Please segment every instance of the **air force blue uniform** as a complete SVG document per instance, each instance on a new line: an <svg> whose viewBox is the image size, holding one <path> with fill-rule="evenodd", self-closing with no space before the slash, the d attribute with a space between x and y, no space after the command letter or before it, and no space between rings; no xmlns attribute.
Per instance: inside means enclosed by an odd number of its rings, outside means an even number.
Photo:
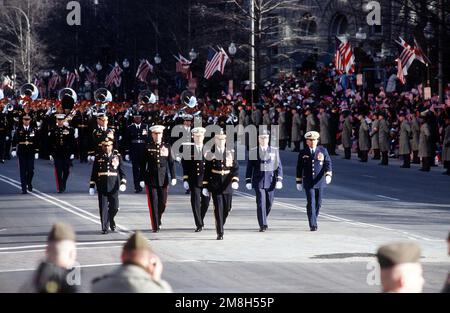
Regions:
<svg viewBox="0 0 450 313"><path fill-rule="evenodd" d="M310 229L317 228L317 220L322 201L323 190L326 184L325 177L328 176L332 176L332 162L327 149L321 146L317 146L313 154L311 148L307 147L300 152L298 157L296 178L297 184L303 184L303 188L305 189L307 200L307 212Z"/></svg>
<svg viewBox="0 0 450 313"><path fill-rule="evenodd" d="M265 152L260 149L262 148L255 148L250 151L250 158L252 158L252 154L256 153L256 160L249 160L246 172L246 182L247 184L251 183L256 194L257 212L258 223L261 229L267 229L267 219L272 207L274 199L274 191L277 182L282 182L283 178L283 174L281 160L279 156L279 150L273 147L268 147Z"/></svg>

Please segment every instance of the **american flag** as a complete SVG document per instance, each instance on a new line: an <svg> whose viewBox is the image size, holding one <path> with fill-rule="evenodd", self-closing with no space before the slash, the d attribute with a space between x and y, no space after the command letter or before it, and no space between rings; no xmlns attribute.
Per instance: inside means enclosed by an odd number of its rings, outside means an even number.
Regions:
<svg viewBox="0 0 450 313"><path fill-rule="evenodd" d="M97 77L95 72L93 71L88 67L86 67L87 71L86 77L87 81L88 81L93 84L96 84L97 82Z"/></svg>
<svg viewBox="0 0 450 313"><path fill-rule="evenodd" d="M219 48L219 50L217 53L214 49L210 48L209 49L207 62L204 75L205 79L209 79L213 76L216 71L220 71L223 75L225 67L225 66L228 60L229 60L228 56L223 49L224 48Z"/></svg>
<svg viewBox="0 0 450 313"><path fill-rule="evenodd" d="M406 78L403 72L403 70L402 63L400 59L401 58L397 59L397 77L402 84L405 84L406 82Z"/></svg>
<svg viewBox="0 0 450 313"><path fill-rule="evenodd" d="M415 59L416 57L415 51L414 48L404 41L403 38L399 37L401 41L396 43L400 44L403 48L403 50L399 57L403 71L403 73L406 77L408 74L408 70L411 65Z"/></svg>
<svg viewBox="0 0 450 313"><path fill-rule="evenodd" d="M48 85L50 90L55 90L62 81L62 79L60 75L57 72L53 71L53 74L50 80L49 81L49 85Z"/></svg>
<svg viewBox="0 0 450 313"><path fill-rule="evenodd" d="M121 75L123 71L120 67L117 62L116 62L114 67L108 76L106 77L105 86L108 88L114 85L118 88L121 84L122 80Z"/></svg>
<svg viewBox="0 0 450 313"><path fill-rule="evenodd" d="M145 60L142 60L137 71L136 77L141 81L143 82L147 82L147 77L150 72L153 72L153 67L148 60L144 59Z"/></svg>
<svg viewBox="0 0 450 313"><path fill-rule="evenodd" d="M350 74L354 73L355 69L355 59L350 42L346 39L337 38L337 47L335 57L335 63L336 71L340 74L344 73Z"/></svg>
<svg viewBox="0 0 450 313"><path fill-rule="evenodd" d="M66 88L72 88L72 87L76 80L79 81L79 76L77 70L73 71L75 72L69 72L67 73L66 82Z"/></svg>
<svg viewBox="0 0 450 313"><path fill-rule="evenodd" d="M189 70L192 63L192 61L190 61L180 54L179 53L178 57L174 55L175 59L177 60L176 67L176 72L179 73L187 73Z"/></svg>

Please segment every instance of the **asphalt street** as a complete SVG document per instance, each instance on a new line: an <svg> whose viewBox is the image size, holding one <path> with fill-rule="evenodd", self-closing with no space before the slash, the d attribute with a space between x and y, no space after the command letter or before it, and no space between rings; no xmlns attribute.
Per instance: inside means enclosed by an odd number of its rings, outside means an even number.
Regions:
<svg viewBox="0 0 450 313"><path fill-rule="evenodd" d="M130 164L124 167L128 178L128 190L120 196L120 209L117 219L120 232L102 235L99 223L97 198L88 195L91 165L75 161L65 194L57 194L52 164L48 161L38 160L36 164L33 193L21 196L17 160L12 160L0 166L0 292L15 292L30 278L33 270L44 255L46 236L54 222L63 221L72 224L77 233L78 245L78 261L81 267L81 291L89 292L91 280L112 270L119 265L122 245L133 230L142 230L164 262L164 277L177 292L378 292L380 288L374 254L380 244L400 240L416 240L422 248L426 292L439 292L450 269L445 240L450 229L450 177L442 175L442 168L433 168L430 173L419 172L417 164L410 169L402 169L398 160L390 159L390 166L379 166L376 160L362 165L353 155L353 160L343 160L341 156L333 157L333 182L326 190L317 232L309 232L305 195L295 189L296 152L281 152L284 171L284 188L276 193L276 201L269 219L269 232L258 233L254 192L245 189L245 161L240 164L240 188L233 199L233 209L225 227L224 241L216 241L212 203L206 218L206 230L196 233L188 196L184 192L181 182L170 188L167 210L163 218L162 232L155 234L151 233L146 194L134 194ZM182 177L181 168L177 167L177 176Z"/></svg>

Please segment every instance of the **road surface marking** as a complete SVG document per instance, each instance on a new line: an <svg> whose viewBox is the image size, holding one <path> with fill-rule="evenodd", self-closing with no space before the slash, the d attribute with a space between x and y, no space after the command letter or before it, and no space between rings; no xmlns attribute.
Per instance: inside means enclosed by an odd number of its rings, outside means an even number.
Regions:
<svg viewBox="0 0 450 313"><path fill-rule="evenodd" d="M441 242L443 239L432 238L426 237L419 235L414 234L404 231L393 229L382 226L372 224L368 223L354 221L325 213L321 213L320 215L330 220L338 221L356 226L369 227L377 228L402 234L403 235L410 239L416 240L420 240L436 242ZM287 203L276 200L274 201L274 205L278 204L279 205L286 208L295 210L297 211L306 212L306 210L297 207L297 206ZM237 190L236 194L243 197L254 200L257 198L250 194L238 191Z"/></svg>
<svg viewBox="0 0 450 313"><path fill-rule="evenodd" d="M80 217L88 220L97 224L101 225L100 218L89 212L75 206L65 201L56 198L40 191L34 188L34 191L29 194L38 198L61 208L66 211L74 214ZM3 175L0 175L0 180L13 186L21 190L20 182ZM117 224L117 227L124 231L117 231L117 233L128 237L131 231L125 227L121 225ZM73 210L79 211L77 212ZM71 207L72 209L68 208Z"/></svg>
<svg viewBox="0 0 450 313"><path fill-rule="evenodd" d="M0 248L0 251L11 250L29 249L38 248L44 248L48 245L30 245L28 246L20 246L8 247L4 247ZM127 241L99 241L97 242L79 242L75 244L78 246L91 245L110 244L115 244L124 243Z"/></svg>
<svg viewBox="0 0 450 313"><path fill-rule="evenodd" d="M378 197L386 199L395 201L399 201L399 199L386 196L380 195L375 195Z"/></svg>
<svg viewBox="0 0 450 313"><path fill-rule="evenodd" d="M377 178L375 176L367 175L362 175L362 177L373 178L371 179Z"/></svg>
<svg viewBox="0 0 450 313"><path fill-rule="evenodd" d="M118 266L123 264L121 263L103 263L105 264L100 264L82 265L78 267L83 268L90 268L101 267L114 266ZM0 270L0 273L8 273L19 272L34 271L37 269L35 268L27 268L25 269L6 270Z"/></svg>

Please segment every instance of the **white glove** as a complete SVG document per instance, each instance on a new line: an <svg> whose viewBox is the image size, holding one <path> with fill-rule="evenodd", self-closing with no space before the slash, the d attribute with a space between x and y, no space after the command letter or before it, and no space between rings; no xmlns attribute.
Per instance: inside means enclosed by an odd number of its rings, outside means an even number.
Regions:
<svg viewBox="0 0 450 313"><path fill-rule="evenodd" d="M128 163L130 161L130 157L127 153L127 155L125 155L125 159Z"/></svg>
<svg viewBox="0 0 450 313"><path fill-rule="evenodd" d="M125 192L126 190L126 185L125 184L121 184L119 188L119 189L121 192Z"/></svg>
<svg viewBox="0 0 450 313"><path fill-rule="evenodd" d="M176 160L176 162L180 163L181 161L181 157L177 156L175 160Z"/></svg>
<svg viewBox="0 0 450 313"><path fill-rule="evenodd" d="M7 135L5 139L7 142L9 139L9 137Z"/></svg>
<svg viewBox="0 0 450 313"><path fill-rule="evenodd" d="M40 127L42 124L42 122L38 121L36 123L37 127Z"/></svg>
<svg viewBox="0 0 450 313"><path fill-rule="evenodd" d="M39 158L39 154L37 153L35 153L35 159L37 160Z"/></svg>
<svg viewBox="0 0 450 313"><path fill-rule="evenodd" d="M54 160L54 159L50 154L49 158L52 163Z"/></svg>
<svg viewBox="0 0 450 313"><path fill-rule="evenodd" d="M208 197L209 197L209 193L208 189L204 188L203 187L202 192L203 196Z"/></svg>
<svg viewBox="0 0 450 313"><path fill-rule="evenodd" d="M297 184L296 186L297 190L301 192L303 189L303 188L302 184Z"/></svg>
<svg viewBox="0 0 450 313"><path fill-rule="evenodd" d="M70 156L70 160L74 160L75 157L74 154L71 154Z"/></svg>
<svg viewBox="0 0 450 313"><path fill-rule="evenodd" d="M88 159L90 162L94 162L95 160L95 156L89 156Z"/></svg>
<svg viewBox="0 0 450 313"><path fill-rule="evenodd" d="M75 128L74 134L74 138L77 139L79 137L79 133L78 128Z"/></svg>
<svg viewBox="0 0 450 313"><path fill-rule="evenodd" d="M14 159L17 155L16 151L12 151L11 154L11 155Z"/></svg>
<svg viewBox="0 0 450 313"><path fill-rule="evenodd" d="M171 181L171 186L175 186L177 182L177 179L173 178Z"/></svg>
<svg viewBox="0 0 450 313"><path fill-rule="evenodd" d="M237 190L239 188L239 184L237 182L233 182L231 186L233 188L231 189Z"/></svg>
<svg viewBox="0 0 450 313"><path fill-rule="evenodd" d="M119 139L117 140L121 141L122 140L122 136L119 136Z"/></svg>
<svg viewBox="0 0 450 313"><path fill-rule="evenodd" d="M332 180L332 177L328 175L325 177L326 183L326 184L330 184Z"/></svg>
<svg viewBox="0 0 450 313"><path fill-rule="evenodd" d="M283 188L283 185L281 181L277 182L276 183L275 188L279 190Z"/></svg>
<svg viewBox="0 0 450 313"><path fill-rule="evenodd" d="M89 195L93 196L95 193L95 189L94 188L90 188L89 191Z"/></svg>
<svg viewBox="0 0 450 313"><path fill-rule="evenodd" d="M145 188L145 182L143 181L140 182L140 187L143 188Z"/></svg>
<svg viewBox="0 0 450 313"><path fill-rule="evenodd" d="M247 183L246 186L246 188L247 190L251 190L252 188L252 184L251 183Z"/></svg>
<svg viewBox="0 0 450 313"><path fill-rule="evenodd" d="M184 181L183 185L185 190L189 190L190 189L189 184L187 181Z"/></svg>

